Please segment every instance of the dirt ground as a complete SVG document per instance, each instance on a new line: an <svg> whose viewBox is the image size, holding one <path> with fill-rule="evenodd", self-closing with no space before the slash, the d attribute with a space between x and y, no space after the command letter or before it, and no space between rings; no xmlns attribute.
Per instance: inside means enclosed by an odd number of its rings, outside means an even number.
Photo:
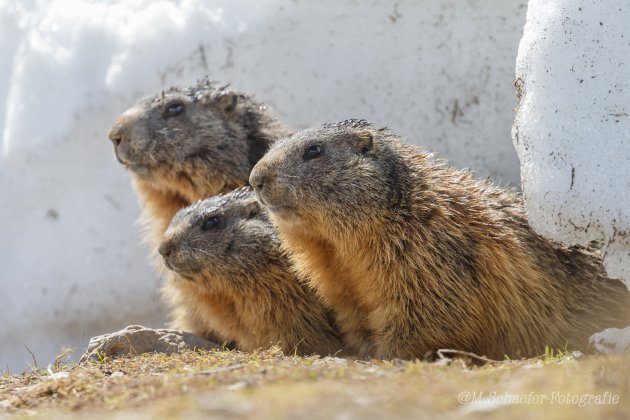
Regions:
<svg viewBox="0 0 630 420"><path fill-rule="evenodd" d="M474 365L468 357L440 360L436 362L366 361L340 358L298 357L283 356L276 348L250 354L234 351L188 352L174 355L152 354L80 364L58 364L44 369L36 368L22 374L3 374L0 380L0 414L51 418L72 415L95 418L310 418L368 419L373 418L459 418L630 418L630 356L582 356L551 354L534 359Z"/></svg>

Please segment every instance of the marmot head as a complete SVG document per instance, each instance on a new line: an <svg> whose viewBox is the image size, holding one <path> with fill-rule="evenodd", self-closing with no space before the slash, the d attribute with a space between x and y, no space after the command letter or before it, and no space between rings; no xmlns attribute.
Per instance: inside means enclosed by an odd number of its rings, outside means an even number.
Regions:
<svg viewBox="0 0 630 420"><path fill-rule="evenodd" d="M172 88L160 94L142 100L119 116L112 126L109 137L113 143L117 159L139 178L164 189L184 190L188 188L198 188L197 198L245 185L251 168L268 148L272 141L264 130L277 124L274 118L270 116L265 106L243 93L229 90L225 87L217 87L206 79L195 85L185 88Z"/></svg>
<svg viewBox="0 0 630 420"><path fill-rule="evenodd" d="M280 243L274 228L257 202L255 195L250 188L243 188L224 195L215 196L196 203L179 211L174 217L164 236L163 241L159 249L167 267L187 279L194 281L205 281L208 287L230 287L247 286L242 282L254 282L257 277L261 277L270 266L282 266L281 259Z"/></svg>
<svg viewBox="0 0 630 420"><path fill-rule="evenodd" d="M352 219L369 218L379 211L386 212L392 195L390 190L399 186L395 185L400 171L396 158L389 153L388 141L392 134L383 129L376 129L364 120L348 120L334 124L328 124L299 132L276 143L254 168L250 176L250 184L255 188L259 201L268 208L276 222L303 221L309 220L314 226L347 223Z"/></svg>

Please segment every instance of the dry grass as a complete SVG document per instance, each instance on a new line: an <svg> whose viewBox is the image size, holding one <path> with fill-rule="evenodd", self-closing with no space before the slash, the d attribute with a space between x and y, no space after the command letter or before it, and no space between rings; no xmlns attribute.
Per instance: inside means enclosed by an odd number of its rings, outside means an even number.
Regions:
<svg viewBox="0 0 630 420"><path fill-rule="evenodd" d="M233 351L190 352L175 355L149 354L80 365L75 364L59 365L50 369L37 369L18 375L3 375L0 381L0 412L51 418L71 414L96 418L174 418L178 417L301 418L461 417L592 418L628 418L630 414L630 356L586 356L577 360L570 356L547 356L540 359L474 366L463 358L450 363L363 361L329 358L284 356L275 349L250 354ZM565 401L567 393L571 399L587 394L604 396L601 404ZM468 392L471 396L484 394L479 402L465 405L457 400ZM530 401L522 404L502 404L498 399L519 397Z"/></svg>

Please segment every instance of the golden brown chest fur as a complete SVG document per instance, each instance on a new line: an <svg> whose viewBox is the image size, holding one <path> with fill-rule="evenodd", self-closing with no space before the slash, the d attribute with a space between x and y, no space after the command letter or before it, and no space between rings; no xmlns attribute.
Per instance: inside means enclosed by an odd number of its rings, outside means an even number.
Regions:
<svg viewBox="0 0 630 420"><path fill-rule="evenodd" d="M620 282L606 278L599 261L580 250L574 252L537 236L522 219L506 220L489 208L482 218L468 220L463 210L482 211L469 206L473 197L468 197L468 208L458 203L433 211L430 218L379 224L380 229L330 234L326 240L304 240L304 236L288 233L284 236L303 274L310 277L312 285L337 312L340 324L353 348L361 354L387 358L415 358L440 348L462 349L495 358L536 356L544 353L546 347L588 350L588 336L604 328L626 325L630 319L630 297Z"/></svg>

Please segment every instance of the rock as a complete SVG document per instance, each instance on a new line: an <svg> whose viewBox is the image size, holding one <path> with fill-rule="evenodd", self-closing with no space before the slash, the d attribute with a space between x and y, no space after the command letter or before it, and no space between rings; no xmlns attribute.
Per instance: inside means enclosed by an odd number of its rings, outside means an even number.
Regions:
<svg viewBox="0 0 630 420"><path fill-rule="evenodd" d="M579 360L583 358L584 356L584 354L580 351L573 351L572 354L573 359L575 360Z"/></svg>
<svg viewBox="0 0 630 420"><path fill-rule="evenodd" d="M132 325L113 333L97 336L90 339L87 349L80 362L99 360L99 356L116 357L153 352L169 354L180 352L186 349L194 350L199 349L210 350L219 348L218 344L206 340L188 332L166 329L152 329L136 325Z"/></svg>
<svg viewBox="0 0 630 420"><path fill-rule="evenodd" d="M610 328L592 335L589 340L590 343L598 352L608 354L617 354L630 353L630 327L622 329Z"/></svg>

